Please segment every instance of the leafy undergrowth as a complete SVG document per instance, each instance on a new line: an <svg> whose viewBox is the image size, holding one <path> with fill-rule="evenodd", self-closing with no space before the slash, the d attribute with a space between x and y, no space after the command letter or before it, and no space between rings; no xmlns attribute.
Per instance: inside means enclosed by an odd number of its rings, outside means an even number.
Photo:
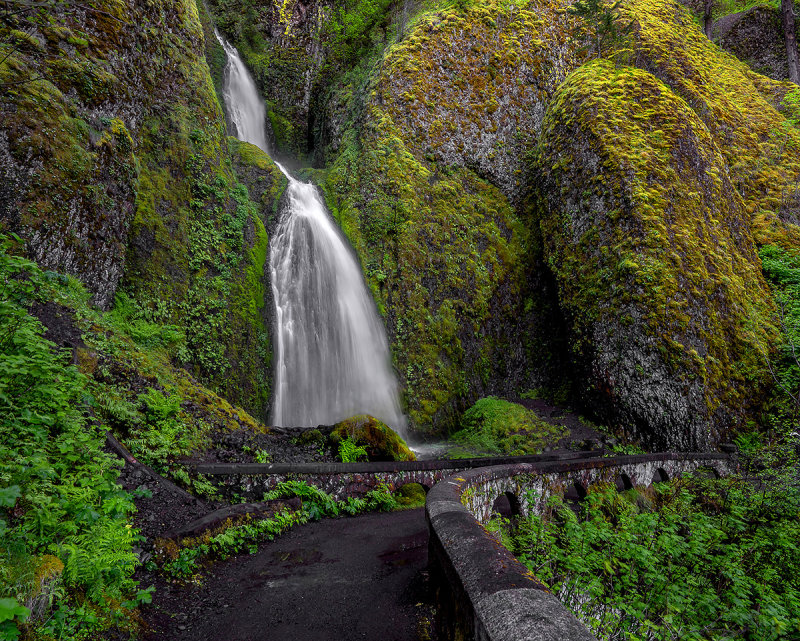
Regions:
<svg viewBox="0 0 800 641"><path fill-rule="evenodd" d="M320 489L303 481L285 481L264 495L265 501L297 497L301 499L301 508L295 511L284 509L267 519L254 520L248 517L238 524L229 524L217 532L208 533L196 538L185 539L178 545L171 542L162 546L158 560L153 562L157 567L159 560L162 572L169 576L183 580L197 579L203 568L216 561L227 559L235 554L246 553L254 554L258 549L259 543L270 540L292 527L325 517L351 516L370 511L391 511L401 506L385 485L367 493L364 498L349 497L339 502Z"/></svg>
<svg viewBox="0 0 800 641"><path fill-rule="evenodd" d="M134 629L135 606L150 599L149 590L140 590L132 577L138 559L133 550L142 539L131 525L132 497L118 486L119 460L103 451L106 431L111 430L140 460L197 493L213 494L213 487L202 478L190 476L178 459L210 445L210 433L245 428L257 434L266 428L198 383L185 370L172 366L171 360L186 344L179 328L143 321L131 299L118 295L114 310L104 314L89 303L90 294L77 280L40 269L35 263L13 255L21 240L0 235L0 593L5 599L0 605L0 637L91 639L111 626Z"/></svg>
<svg viewBox="0 0 800 641"><path fill-rule="evenodd" d="M30 305L58 286L56 275L41 272L35 264L7 253L11 241L0 238L0 536L0 594L6 596L0 638L13 639L20 635L20 628L39 638L90 638L98 630L124 622L131 609L149 596L145 591L137 596L132 574L137 560L132 548L139 538L127 521L134 507L130 496L117 485L118 461L101 450L105 431L87 417L92 401L87 392L87 378L69 363L69 353L43 338L44 326L27 312Z"/></svg>
<svg viewBox="0 0 800 641"><path fill-rule="evenodd" d="M553 445L567 433L564 426L551 424L539 418L535 412L517 404L494 397L487 397L477 401L464 415L462 421L462 429L451 436L451 440L459 446L450 451L450 458L460 458L491 454L523 455L540 453L545 447Z"/></svg>
<svg viewBox="0 0 800 641"><path fill-rule="evenodd" d="M552 498L544 515L525 518L505 541L525 565L589 626L598 639L654 640L745 639L761 641L798 638L800 634L800 576L794 569L800 566L800 493L796 456L785 451L756 476L735 475L718 481L691 477L643 489L619 492L612 486L594 485L581 505L579 516L558 497Z"/></svg>
<svg viewBox="0 0 800 641"><path fill-rule="evenodd" d="M800 414L800 256L796 250L788 250L772 245L765 245L759 252L765 276L771 287L778 311L778 319L781 331L781 341L776 354L772 355L768 362L769 369L775 384L774 396L771 400L772 428L796 425Z"/></svg>

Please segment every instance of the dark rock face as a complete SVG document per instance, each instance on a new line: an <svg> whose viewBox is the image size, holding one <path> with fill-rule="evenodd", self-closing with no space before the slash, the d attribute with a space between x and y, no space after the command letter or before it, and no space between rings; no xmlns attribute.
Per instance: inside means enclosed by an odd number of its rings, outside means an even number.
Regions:
<svg viewBox="0 0 800 641"><path fill-rule="evenodd" d="M620 424L655 447L690 449L709 447L732 427L741 426L764 385L764 360L775 334L770 322L771 301L762 278L743 203L731 185L728 172L705 125L668 87L646 72L597 61L581 68L563 84L549 108L543 133L539 170L544 201L540 224L548 264L558 281L560 304L570 330L570 347L582 400L607 422Z"/></svg>
<svg viewBox="0 0 800 641"><path fill-rule="evenodd" d="M714 41L724 49L749 65L753 70L776 80L788 80L788 66L780 10L759 6L745 11L725 16L713 24L712 34Z"/></svg>
<svg viewBox="0 0 800 641"><path fill-rule="evenodd" d="M314 97L318 92L328 90L323 81L323 65L326 61L324 37L336 7L329 1L303 0L288 2L265 3L257 7L244 3L232 10L230 4L212 0L209 6L219 30L236 46L252 73L267 104L276 153L294 157L304 157L313 145L314 115Z"/></svg>

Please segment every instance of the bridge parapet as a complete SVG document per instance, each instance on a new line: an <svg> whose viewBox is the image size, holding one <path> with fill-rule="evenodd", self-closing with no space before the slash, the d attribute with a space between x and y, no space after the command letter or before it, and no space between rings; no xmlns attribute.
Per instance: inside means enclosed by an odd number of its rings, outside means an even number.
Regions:
<svg viewBox="0 0 800 641"><path fill-rule="evenodd" d="M680 477L684 474L706 468L717 476L724 476L734 471L736 463L726 455L703 453L689 454L665 453L663 454L613 457L571 462L505 465L481 468L469 474L470 481L462 495L462 502L479 523L486 523L491 517L494 501L504 494L516 502L517 511L525 516L531 511L541 514L545 508L548 497L554 494L577 493L579 499L583 497L590 486L599 482L613 483L621 490ZM530 489L536 498L533 505L529 504Z"/></svg>
<svg viewBox="0 0 800 641"><path fill-rule="evenodd" d="M473 459L344 463L270 463L230 464L218 463L196 464L191 466L195 472L208 476L224 494L239 496L254 500L260 499L264 492L272 489L280 482L292 479L302 479L340 500L350 496L360 496L382 484L394 490L408 483L419 483L428 490L438 482L455 473L478 467L493 465L528 463L554 463L563 464L595 457L602 452L574 452L567 454L550 454L515 457L498 457Z"/></svg>
<svg viewBox="0 0 800 641"><path fill-rule="evenodd" d="M518 512L542 511L550 494L582 490L584 494L590 485L597 482L614 482L621 488L663 481L703 468L711 468L716 475L726 475L736 469L736 460L727 455L666 453L649 455L617 457L555 463L519 463L474 469L455 474L440 482L429 492L426 503L426 516L429 526L429 561L436 586L440 633L444 639L491 641L589 641L595 639L587 628L518 561L480 525L490 519L495 498L505 494L515 501ZM527 491L532 489L535 499L529 504Z"/></svg>

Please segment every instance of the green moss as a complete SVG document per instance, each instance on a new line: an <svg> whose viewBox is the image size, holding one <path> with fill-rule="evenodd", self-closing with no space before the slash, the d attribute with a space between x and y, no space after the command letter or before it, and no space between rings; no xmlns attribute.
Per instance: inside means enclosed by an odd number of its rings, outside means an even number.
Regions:
<svg viewBox="0 0 800 641"><path fill-rule="evenodd" d="M773 81L750 70L746 65L709 42L686 8L670 0L631 0L621 5L622 15L636 23L636 52L641 64L651 70L691 107L708 129L728 165L733 184L743 199L748 213L752 218L753 232L758 243L797 244L800 240L797 226L790 222L793 200L785 195L793 193L800 178L800 129L792 125L779 110L786 109L785 98L797 89L792 83Z"/></svg>
<svg viewBox="0 0 800 641"><path fill-rule="evenodd" d="M493 314L493 299L499 290L507 290L511 299L519 289L524 232L502 193L466 170L444 170L426 165L408 151L391 119L374 107L363 136L345 147L327 174L325 186L326 200L334 216L356 248L380 309L386 313L396 365L404 387L409 415L416 426L445 428L457 418L454 400L468 393L473 384L465 374L471 360L464 343L482 342L481 331ZM513 306L500 307L498 322L514 313Z"/></svg>
<svg viewBox="0 0 800 641"><path fill-rule="evenodd" d="M264 267L268 245L266 229L285 183L271 181L255 203L234 173L223 118L210 71L203 57L203 29L194 0L167 5L159 1L133 6L114 3L88 25L76 24L71 14L54 5L30 17L47 44L18 51L0 64L0 82L14 81L13 89L3 96L14 105L2 126L9 134L11 156L21 165L37 160L20 198L20 217L14 229L30 240L32 252L44 266L58 270L66 266L97 292L97 303L110 306L119 280L124 294L134 303L136 321L166 323L186 335L183 347L175 356L203 382L254 411L266 415L270 390L271 350L266 325ZM125 105L125 110L102 117L95 114L99 105ZM121 30L125 22L139 25L135 45Z"/></svg>
<svg viewBox="0 0 800 641"><path fill-rule="evenodd" d="M359 415L336 424L331 434L331 440L337 443L341 440L349 438L357 446L365 447L370 461L396 460L394 461L415 460L415 456L404 441L390 428L379 420L367 415Z"/></svg>
<svg viewBox="0 0 800 641"><path fill-rule="evenodd" d="M411 509L420 507L424 507L426 500L426 493L424 487L417 483L407 483L396 490L393 494L400 507L404 509Z"/></svg>
<svg viewBox="0 0 800 641"><path fill-rule="evenodd" d="M545 447L554 445L568 432L564 426L551 424L544 421L532 410L528 410L520 404L510 402L494 397L487 397L479 400L465 412L462 418L462 429L451 436L451 441L464 448L452 451L450 456L465 457L492 454L523 455L540 453Z"/></svg>
<svg viewBox="0 0 800 641"><path fill-rule="evenodd" d="M647 72L598 60L575 71L559 89L546 114L538 163L546 205L542 208L541 231L548 263L558 282L560 304L569 324L572 354L591 402L663 445L698 447L743 418L759 402L765 383L765 357L775 339L771 302L760 272L744 206L708 128L681 98ZM687 401L676 400L674 386L683 386ZM676 417L691 411L691 419Z"/></svg>

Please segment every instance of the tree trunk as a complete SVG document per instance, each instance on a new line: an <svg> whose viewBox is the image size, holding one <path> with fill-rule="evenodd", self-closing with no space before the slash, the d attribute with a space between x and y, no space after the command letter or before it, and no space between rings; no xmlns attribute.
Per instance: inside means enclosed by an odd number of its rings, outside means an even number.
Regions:
<svg viewBox="0 0 800 641"><path fill-rule="evenodd" d="M712 38L712 30L713 22L712 18L713 0L704 0L704 31L706 36L710 41Z"/></svg>
<svg viewBox="0 0 800 641"><path fill-rule="evenodd" d="M800 62L798 59L798 51L795 27L793 0L781 0L781 6L782 18L784 30L787 53L787 58L789 75L789 79L796 84L800 84Z"/></svg>

